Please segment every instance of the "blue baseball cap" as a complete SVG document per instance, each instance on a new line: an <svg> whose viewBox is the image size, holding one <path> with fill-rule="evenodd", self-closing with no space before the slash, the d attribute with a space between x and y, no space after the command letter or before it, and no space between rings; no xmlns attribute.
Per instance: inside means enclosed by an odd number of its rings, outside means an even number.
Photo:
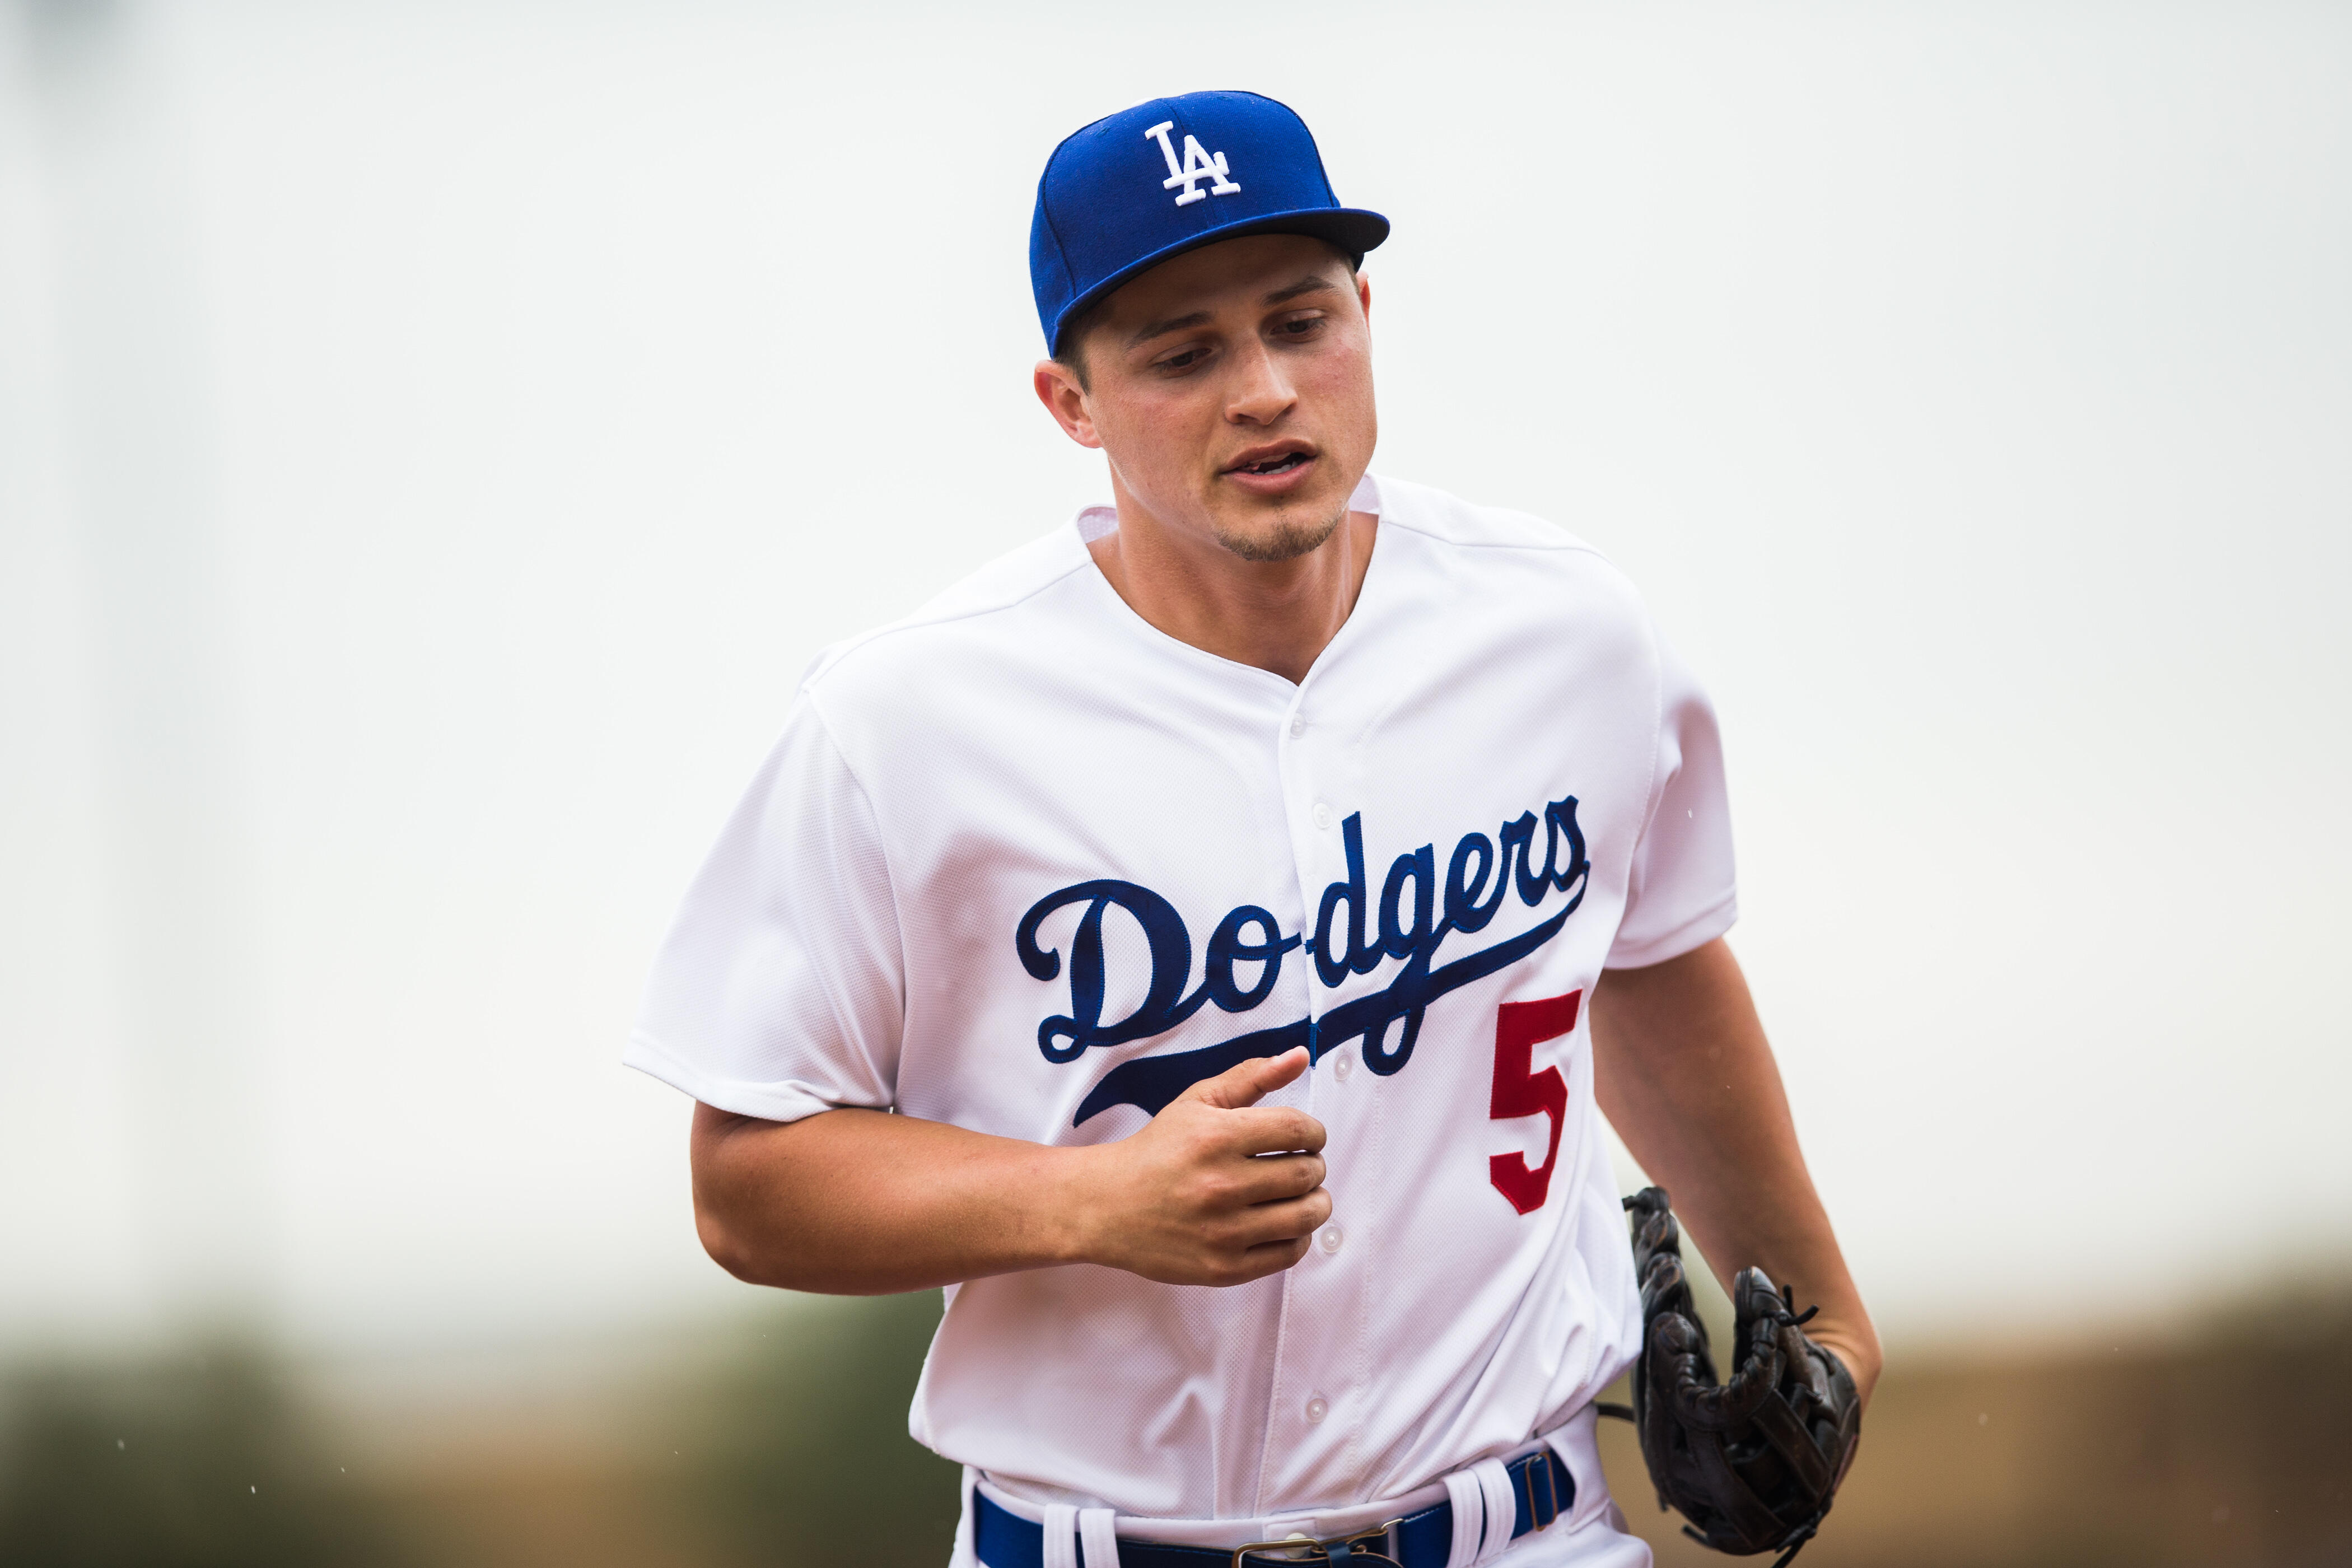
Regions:
<svg viewBox="0 0 2352 1568"><path fill-rule="evenodd" d="M1059 353L1064 327L1089 306L1137 275L1192 247L1255 233L1297 233L1323 238L1360 260L1389 235L1389 220L1377 213L1341 206L1330 186L1312 134L1297 112L1276 100L1246 91L1207 91L1159 99L1098 121L1064 139L1049 158L1039 184L1030 245L1033 289L1050 353Z"/></svg>

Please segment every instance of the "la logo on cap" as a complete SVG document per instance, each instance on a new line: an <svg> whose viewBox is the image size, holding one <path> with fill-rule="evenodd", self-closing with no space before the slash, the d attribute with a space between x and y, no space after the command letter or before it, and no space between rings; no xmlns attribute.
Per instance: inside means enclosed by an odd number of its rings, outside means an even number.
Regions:
<svg viewBox="0 0 2352 1568"><path fill-rule="evenodd" d="M1186 134L1181 164L1168 134L1176 123L1171 120L1160 122L1145 132L1146 140L1157 139L1170 172L1161 188L1172 190L1181 184L1184 189L1173 201L1179 207L1202 199L1207 195L1237 194L1243 187L1230 180L1225 153L1209 154L1193 134ZM1205 192L1195 187L1199 181L1213 177L1215 181Z"/></svg>

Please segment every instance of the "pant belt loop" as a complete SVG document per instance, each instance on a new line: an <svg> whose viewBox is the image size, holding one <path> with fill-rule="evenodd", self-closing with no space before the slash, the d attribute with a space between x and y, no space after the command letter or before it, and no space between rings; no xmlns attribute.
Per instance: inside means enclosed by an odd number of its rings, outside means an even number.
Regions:
<svg viewBox="0 0 2352 1568"><path fill-rule="evenodd" d="M1083 1568L1119 1568L1118 1548L1115 1530L1115 1512L1108 1509L1087 1509L1077 1511L1076 1522Z"/></svg>
<svg viewBox="0 0 2352 1568"><path fill-rule="evenodd" d="M1501 1459L1491 1458L1479 1461L1469 1469L1477 1485L1483 1525L1482 1539L1475 1562L1483 1563L1500 1554L1509 1543L1516 1518L1516 1499L1508 1469Z"/></svg>
<svg viewBox="0 0 2352 1568"><path fill-rule="evenodd" d="M1475 1568L1483 1534L1484 1513L1483 1492L1474 1472L1459 1470L1446 1474L1443 1479L1451 1504L1452 1540L1444 1568Z"/></svg>
<svg viewBox="0 0 2352 1568"><path fill-rule="evenodd" d="M1074 1506L1064 1504L1045 1504L1043 1509L1041 1552L1042 1568L1079 1568L1076 1528L1078 1511Z"/></svg>

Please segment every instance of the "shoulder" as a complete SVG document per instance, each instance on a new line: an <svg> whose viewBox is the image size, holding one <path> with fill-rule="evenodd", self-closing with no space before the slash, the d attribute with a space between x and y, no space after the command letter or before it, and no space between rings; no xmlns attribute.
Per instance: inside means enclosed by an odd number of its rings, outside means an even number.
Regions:
<svg viewBox="0 0 2352 1568"><path fill-rule="evenodd" d="M1037 610L1092 564L1077 530L1068 522L981 567L907 616L826 647L811 665L799 684L802 696L852 701L865 694L898 688L918 669L938 670L945 660L984 657L992 650L1013 649L1034 637Z"/></svg>
<svg viewBox="0 0 2352 1568"><path fill-rule="evenodd" d="M1374 478L1383 531L1392 530L1412 547L1404 552L1428 569L1521 585L1546 593L1568 592L1570 598L1559 606L1585 618L1599 611L1622 617L1630 629L1648 630L1648 611L1631 581L1594 546L1556 523L1525 511L1472 502L1438 489L1381 475Z"/></svg>

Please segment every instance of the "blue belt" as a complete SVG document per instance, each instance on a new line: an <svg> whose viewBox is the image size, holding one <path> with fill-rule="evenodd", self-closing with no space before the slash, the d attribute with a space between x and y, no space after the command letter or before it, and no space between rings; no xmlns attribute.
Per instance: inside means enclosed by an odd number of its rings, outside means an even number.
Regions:
<svg viewBox="0 0 2352 1568"><path fill-rule="evenodd" d="M1383 1528L1325 1541L1263 1543L1231 1551L1119 1539L1118 1545L1120 1568L1276 1568L1306 1563L1343 1563L1355 1557L1370 1558L1360 1568L1377 1568L1381 1558L1402 1568L1446 1568L1454 1536L1453 1505L1449 1500L1400 1519ZM1548 1447L1507 1465L1514 1499L1513 1539L1546 1527L1573 1506L1576 1485L1566 1467ZM985 1568L1044 1568L1044 1528L1003 1508L974 1489L974 1552Z"/></svg>

